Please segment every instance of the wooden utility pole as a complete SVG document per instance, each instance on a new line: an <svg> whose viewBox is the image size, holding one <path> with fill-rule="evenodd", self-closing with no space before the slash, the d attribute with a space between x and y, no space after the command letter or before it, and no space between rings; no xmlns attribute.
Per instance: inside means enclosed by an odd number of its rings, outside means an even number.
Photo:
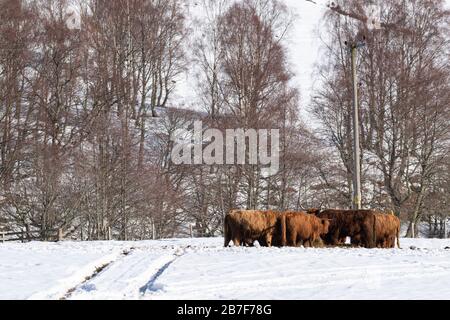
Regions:
<svg viewBox="0 0 450 320"><path fill-rule="evenodd" d="M359 42L355 41L353 42L348 42L347 44L351 51L352 76L353 86L353 158L354 162L353 173L353 186L352 207L355 211L361 209L361 165L360 161L361 153L360 146L359 117L358 88L357 65L357 56L358 48L365 46L364 42Z"/></svg>
<svg viewBox="0 0 450 320"><path fill-rule="evenodd" d="M360 135L358 95L357 61L357 57L358 49L365 46L364 37L360 39L360 34L358 34L353 41L346 41L346 45L350 47L351 53L352 74L353 90L353 158L354 162L353 171L353 183L352 206L353 209L357 210L361 209L362 194L361 191L361 164ZM336 1L329 1L327 8L340 15L345 16L360 21L366 25L368 29L379 29L388 26L378 21L378 18L363 16L352 12L348 12L342 9ZM307 0L306 1L317 4L315 1Z"/></svg>

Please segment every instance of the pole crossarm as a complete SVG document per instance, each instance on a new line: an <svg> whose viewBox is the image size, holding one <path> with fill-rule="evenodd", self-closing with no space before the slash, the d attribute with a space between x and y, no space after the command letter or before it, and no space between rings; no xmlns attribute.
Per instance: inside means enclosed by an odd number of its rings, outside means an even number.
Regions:
<svg viewBox="0 0 450 320"><path fill-rule="evenodd" d="M351 11L348 11L344 9L338 4L334 1L327 5L321 5L315 1L311 0L304 0L318 6L323 6L336 13L340 15L354 19L361 22L368 27L370 20L368 16ZM393 30L404 33L408 34L412 34L414 33L412 29L403 27L400 25L405 24L406 16L405 14L396 21L389 23L378 21L378 28L389 30ZM444 13L449 14L449 9Z"/></svg>
<svg viewBox="0 0 450 320"><path fill-rule="evenodd" d="M367 16L359 14L354 12L350 12L345 10L340 6L338 5L334 5L336 6L328 6L329 9L334 12L343 16L345 16L359 21L363 23L367 26L369 19ZM379 22L381 29L390 30L395 30L400 32L409 34L413 34L412 30L408 28L401 27L401 24L405 22L405 15L398 20L398 21L391 23Z"/></svg>

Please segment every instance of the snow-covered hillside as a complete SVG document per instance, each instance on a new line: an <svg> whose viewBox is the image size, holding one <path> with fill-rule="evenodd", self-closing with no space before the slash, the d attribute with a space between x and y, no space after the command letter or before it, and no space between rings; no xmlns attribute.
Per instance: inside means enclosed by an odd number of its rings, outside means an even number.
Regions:
<svg viewBox="0 0 450 320"><path fill-rule="evenodd" d="M207 239L181 239L134 242L112 242L10 243L0 244L0 299L401 299L450 299L450 250L444 249L450 245L450 240L401 239L402 249L371 249L327 248L323 249L287 248L222 248L222 238Z"/></svg>

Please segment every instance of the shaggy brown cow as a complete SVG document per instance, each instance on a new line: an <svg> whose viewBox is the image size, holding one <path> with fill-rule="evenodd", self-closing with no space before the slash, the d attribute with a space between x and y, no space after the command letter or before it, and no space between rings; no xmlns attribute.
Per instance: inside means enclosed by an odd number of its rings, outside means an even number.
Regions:
<svg viewBox="0 0 450 320"><path fill-rule="evenodd" d="M396 240L397 238L397 245L400 249L399 237L400 229L400 220L393 214L387 214L378 212L375 213L376 223L375 227L376 247L379 248L395 248ZM352 245L359 246L361 243L360 238L357 236L351 240Z"/></svg>
<svg viewBox="0 0 450 320"><path fill-rule="evenodd" d="M233 210L225 216L224 227L224 245L226 248L231 240L235 246L246 245L253 245L253 242L257 239L261 246L272 246L272 242L282 231L276 232L281 229L281 216L278 212L270 211L244 210Z"/></svg>
<svg viewBox="0 0 450 320"><path fill-rule="evenodd" d="M316 214L319 218L331 220L328 233L324 237L324 241L326 245L340 245L346 242L345 241L346 237L349 237L359 242L363 246L367 248L374 248L376 245L376 235L375 228L376 224L375 219L375 212L371 210L325 210Z"/></svg>
<svg viewBox="0 0 450 320"><path fill-rule="evenodd" d="M283 246L287 245L292 246L304 245L308 244L311 248L315 245L316 241L320 239L322 235L327 234L330 223L328 219L321 219L313 215L300 212L288 212L283 214L282 219L282 244Z"/></svg>
<svg viewBox="0 0 450 320"><path fill-rule="evenodd" d="M399 249L400 247L399 239L400 227L400 220L395 215L391 214L377 213L376 216L376 233L377 247L382 248L395 248L396 242ZM397 238L397 242L395 241Z"/></svg>

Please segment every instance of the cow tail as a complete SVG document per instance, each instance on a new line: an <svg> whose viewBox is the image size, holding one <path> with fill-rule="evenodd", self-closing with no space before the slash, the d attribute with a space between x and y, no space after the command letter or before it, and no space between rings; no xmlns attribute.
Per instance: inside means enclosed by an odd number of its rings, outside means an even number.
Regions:
<svg viewBox="0 0 450 320"><path fill-rule="evenodd" d="M377 247L376 230L376 216L374 213L373 218L373 231L372 229L373 235L373 248L376 248Z"/></svg>
<svg viewBox="0 0 450 320"><path fill-rule="evenodd" d="M282 241L281 245L284 246L286 246L287 242L286 237L286 214L282 214L281 221L281 229Z"/></svg>
<svg viewBox="0 0 450 320"><path fill-rule="evenodd" d="M231 239L230 229L228 224L229 222L229 216L228 213L225 217L224 222L224 231L223 229L224 235L224 247L227 247Z"/></svg>

